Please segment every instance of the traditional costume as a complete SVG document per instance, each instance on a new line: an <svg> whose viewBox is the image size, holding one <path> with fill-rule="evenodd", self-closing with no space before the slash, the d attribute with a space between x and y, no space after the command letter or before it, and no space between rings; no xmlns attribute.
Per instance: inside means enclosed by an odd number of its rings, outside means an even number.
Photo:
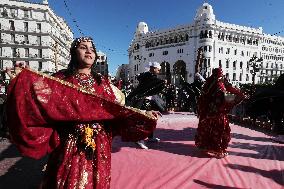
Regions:
<svg viewBox="0 0 284 189"><path fill-rule="evenodd" d="M24 68L17 77L11 81L8 92L8 99L7 120L12 141L23 155L38 159L50 153L44 179L41 188L51 189L82 188L86 189L101 188L110 188L111 148L112 138L117 135L120 135L124 141L137 141L145 138L153 131L156 125L156 118L152 115L136 109L123 106L118 101L122 101L123 97L118 97L119 91L115 91L107 79L102 79L99 85L91 75L79 74L65 78L64 72L59 72L52 77L32 71Z"/></svg>
<svg viewBox="0 0 284 189"><path fill-rule="evenodd" d="M244 99L244 95L239 90L235 88L225 80L223 82L223 74L220 68L214 69L212 74L206 81L203 87L201 97L199 98L198 107L199 122L195 138L195 142L196 146L204 150L215 153L218 155L224 156L230 140L231 139L230 132L229 121L227 115L233 107L235 105L239 103Z"/></svg>

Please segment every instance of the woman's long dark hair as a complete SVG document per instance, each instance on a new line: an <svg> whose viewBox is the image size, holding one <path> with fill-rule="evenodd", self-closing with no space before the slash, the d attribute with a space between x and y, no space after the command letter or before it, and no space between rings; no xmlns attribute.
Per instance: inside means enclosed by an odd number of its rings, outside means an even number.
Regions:
<svg viewBox="0 0 284 189"><path fill-rule="evenodd" d="M94 78L98 84L101 84L102 80L102 76L96 72L96 62L98 58L97 52L94 44L92 38L88 37L79 37L81 38L76 38L72 43L70 50L71 59L69 63L67 68L64 73L66 78L74 75L77 74L79 63L78 65L77 53L76 55L76 50L81 42L83 41L87 41L91 42L95 53L95 58L94 62L91 67L91 73Z"/></svg>

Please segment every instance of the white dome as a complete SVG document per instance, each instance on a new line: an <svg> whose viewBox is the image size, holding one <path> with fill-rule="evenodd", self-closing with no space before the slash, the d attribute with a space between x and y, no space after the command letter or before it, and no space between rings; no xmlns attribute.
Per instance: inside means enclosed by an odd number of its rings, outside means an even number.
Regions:
<svg viewBox="0 0 284 189"><path fill-rule="evenodd" d="M197 11L197 13L194 20L215 20L215 17L212 6L210 4L206 3L204 3Z"/></svg>
<svg viewBox="0 0 284 189"><path fill-rule="evenodd" d="M43 4L46 5L48 5L48 0L43 0Z"/></svg>
<svg viewBox="0 0 284 189"><path fill-rule="evenodd" d="M144 34L148 33L148 25L144 22L139 22L139 23L136 30L136 34Z"/></svg>

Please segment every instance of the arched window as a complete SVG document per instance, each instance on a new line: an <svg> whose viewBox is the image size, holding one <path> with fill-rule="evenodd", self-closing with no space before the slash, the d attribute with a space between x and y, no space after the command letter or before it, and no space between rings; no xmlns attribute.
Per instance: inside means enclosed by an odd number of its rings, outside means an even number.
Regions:
<svg viewBox="0 0 284 189"><path fill-rule="evenodd" d="M209 38L212 38L212 31L210 29L209 34Z"/></svg>
<svg viewBox="0 0 284 189"><path fill-rule="evenodd" d="M210 37L208 35L208 30L205 30L204 37L206 38Z"/></svg>
<svg viewBox="0 0 284 189"><path fill-rule="evenodd" d="M174 43L177 43L178 41L178 39L176 35L174 38Z"/></svg>
<svg viewBox="0 0 284 189"><path fill-rule="evenodd" d="M185 41L188 41L189 39L189 37L187 33L185 36Z"/></svg>

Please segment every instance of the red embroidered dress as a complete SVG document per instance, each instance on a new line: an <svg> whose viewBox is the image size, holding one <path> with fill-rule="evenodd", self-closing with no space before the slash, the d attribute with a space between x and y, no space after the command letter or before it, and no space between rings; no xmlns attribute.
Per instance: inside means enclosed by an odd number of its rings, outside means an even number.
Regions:
<svg viewBox="0 0 284 189"><path fill-rule="evenodd" d="M56 78L41 75L26 69L24 69L11 83L9 87L8 98L8 124L12 142L14 142L22 154L34 158L40 158L51 152L48 162L46 173L41 187L48 189L83 188L87 189L100 188L110 188L111 148L112 137L116 135L121 135L122 139L126 141L137 141L143 139L152 132L156 125L156 119L150 115L144 114L140 110L125 107L118 104L112 88L107 80L102 79L102 83L98 85L91 75L77 75L64 80L68 82L63 81L64 75L60 72L55 75Z"/></svg>
<svg viewBox="0 0 284 189"><path fill-rule="evenodd" d="M238 89L234 88L227 82L224 83L220 78L222 77L222 73L221 69L216 69L214 73L207 80L202 90L202 94L200 98L198 103L199 109L199 122L195 138L195 142L196 146L200 148L208 151L212 151L220 153L225 153L231 139L230 132L229 121L227 115L233 106L241 102L244 98L244 96ZM231 101L227 101L225 96L229 94L235 94L235 100Z"/></svg>

